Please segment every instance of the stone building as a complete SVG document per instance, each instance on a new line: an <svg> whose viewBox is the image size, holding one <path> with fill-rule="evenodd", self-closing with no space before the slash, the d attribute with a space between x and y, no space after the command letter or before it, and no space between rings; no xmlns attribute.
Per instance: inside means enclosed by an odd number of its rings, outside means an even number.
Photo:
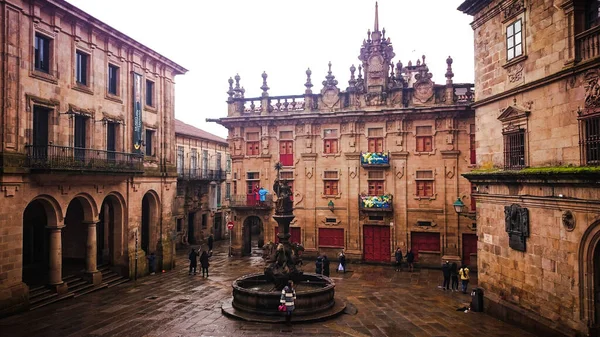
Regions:
<svg viewBox="0 0 600 337"><path fill-rule="evenodd" d="M233 234L233 254L249 254L259 240L276 241L277 228L274 220L272 200L276 163L282 163L281 178L292 186L295 218L291 225L291 240L302 244L310 256L322 251L333 258L344 248L350 259L389 262L397 246L405 253L412 248L420 264L440 265L441 258L472 263L476 253L475 221L457 215L452 206L458 195L472 205L470 183L460 175L469 171L474 162L473 141L474 111L470 108L472 84L453 83L452 59L448 58L445 84L434 84L424 57L414 62L392 64L394 53L391 41L384 29L380 30L376 10L374 31L369 30L361 48L358 67L352 65L347 88L343 90L334 76L331 64L321 87L314 92L309 68L304 93L286 96L269 96L266 76L263 72L262 96L246 98L238 76L229 80L228 116L214 121L228 128L229 147L232 159L232 191L230 207L235 226ZM263 201L257 192L261 186L269 191Z"/></svg>
<svg viewBox="0 0 600 337"><path fill-rule="evenodd" d="M113 278L142 276L148 273L147 255L155 252L157 268L169 269L174 264L172 239L174 228L171 207L176 189L175 149L173 124L174 114L174 76L187 72L184 68L63 0L32 1L26 0L2 0L0 19L3 29L0 37L3 53L0 69L1 120L0 175L0 210L0 312L4 313L75 295L106 286Z"/></svg>
<svg viewBox="0 0 600 337"><path fill-rule="evenodd" d="M176 220L177 242L178 247L201 243L209 234L213 234L216 240L222 239L226 231L222 207L225 206L224 202L229 196L226 180L228 172L231 172L231 161L228 151L228 142L222 138L175 119L176 154L177 176L177 193L174 203L173 214Z"/></svg>
<svg viewBox="0 0 600 337"><path fill-rule="evenodd" d="M477 204L479 285L485 289L486 308L489 312L529 327L544 336L577 334L598 336L600 323L600 200L600 81L600 22L599 1L485 0L467 0L458 9L475 17L472 23L475 39L475 89L477 170L465 176L477 186Z"/></svg>

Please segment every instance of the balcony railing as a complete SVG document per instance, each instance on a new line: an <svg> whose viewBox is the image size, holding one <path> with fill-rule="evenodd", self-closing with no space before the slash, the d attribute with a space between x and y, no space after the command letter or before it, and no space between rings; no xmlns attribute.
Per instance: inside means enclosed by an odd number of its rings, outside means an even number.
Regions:
<svg viewBox="0 0 600 337"><path fill-rule="evenodd" d="M273 202L272 195L265 195L263 200L257 200L254 194L250 195L234 195L230 196L229 203L230 208L247 209L269 209L273 207Z"/></svg>
<svg viewBox="0 0 600 337"><path fill-rule="evenodd" d="M366 211L393 212L393 196L390 194L386 194L381 196L359 195L359 203L359 210Z"/></svg>
<svg viewBox="0 0 600 337"><path fill-rule="evenodd" d="M389 152L362 152L360 157L361 165L364 167L389 167L390 163L389 161L390 157Z"/></svg>
<svg viewBox="0 0 600 337"><path fill-rule="evenodd" d="M600 56L600 26L596 26L581 33L575 36L575 42L576 60L583 61L591 59Z"/></svg>
<svg viewBox="0 0 600 337"><path fill-rule="evenodd" d="M143 173L143 157L141 154L129 153L92 149L52 145L26 145L27 157L26 166L31 169L48 170L68 170L102 172Z"/></svg>
<svg viewBox="0 0 600 337"><path fill-rule="evenodd" d="M226 170L200 169L184 169L178 168L178 178L183 180L214 181L224 181L226 178Z"/></svg>

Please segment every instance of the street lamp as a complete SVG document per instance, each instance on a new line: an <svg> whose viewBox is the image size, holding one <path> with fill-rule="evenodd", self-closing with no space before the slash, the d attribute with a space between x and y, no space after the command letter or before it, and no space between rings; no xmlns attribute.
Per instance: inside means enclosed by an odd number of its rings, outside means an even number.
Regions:
<svg viewBox="0 0 600 337"><path fill-rule="evenodd" d="M328 206L331 212L332 211L333 213L334 209L334 203L331 199L328 204Z"/></svg>
<svg viewBox="0 0 600 337"><path fill-rule="evenodd" d="M456 213L460 215L462 213L465 206L465 205L460 198L459 196L456 201L453 204L454 209Z"/></svg>

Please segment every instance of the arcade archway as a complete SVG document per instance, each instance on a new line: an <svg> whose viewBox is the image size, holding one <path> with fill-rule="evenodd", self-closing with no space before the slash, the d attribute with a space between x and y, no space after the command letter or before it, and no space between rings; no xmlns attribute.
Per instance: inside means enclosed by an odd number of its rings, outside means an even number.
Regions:
<svg viewBox="0 0 600 337"><path fill-rule="evenodd" d="M147 192L142 199L142 211L141 232L140 245L141 249L145 251L146 255L156 251L157 236L156 232L159 221L159 205L158 199L155 194L151 192Z"/></svg>
<svg viewBox="0 0 600 337"><path fill-rule="evenodd" d="M264 231L263 224L261 220L258 216L249 216L244 220L243 227L243 237L244 247L243 251L245 255L249 255L253 254L253 250L260 248L262 242L264 244Z"/></svg>

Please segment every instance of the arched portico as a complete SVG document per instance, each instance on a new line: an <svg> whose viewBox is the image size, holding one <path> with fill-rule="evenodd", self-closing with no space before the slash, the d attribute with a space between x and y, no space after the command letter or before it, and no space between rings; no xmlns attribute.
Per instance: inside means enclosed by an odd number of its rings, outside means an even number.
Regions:
<svg viewBox="0 0 600 337"><path fill-rule="evenodd" d="M259 240L264 240L264 232L263 223L259 216L248 216L243 223L243 254L248 255L252 253L252 248L258 248L258 244Z"/></svg>
<svg viewBox="0 0 600 337"><path fill-rule="evenodd" d="M83 270L95 285L101 281L101 276L97 269L97 246L96 225L98 222L98 209L94 200L89 195L81 194L71 200L68 206L64 222L65 226L62 237L63 243L62 257L64 266L63 271L63 276L78 274Z"/></svg>
<svg viewBox="0 0 600 337"><path fill-rule="evenodd" d="M97 245L97 264L117 265L127 263L124 259L124 216L125 202L120 194L114 192L107 195L102 202L99 214L99 221L96 227Z"/></svg>
<svg viewBox="0 0 600 337"><path fill-rule="evenodd" d="M589 226L582 238L578 254L579 268L580 314L581 321L587 323L588 328L592 329L596 329L600 328L600 220L596 220L593 224Z"/></svg>
<svg viewBox="0 0 600 337"><path fill-rule="evenodd" d="M142 212L141 231L140 248L145 251L146 255L156 251L157 239L157 230L159 222L159 214L160 216L159 208L160 204L158 196L153 190L146 192L142 200Z"/></svg>

